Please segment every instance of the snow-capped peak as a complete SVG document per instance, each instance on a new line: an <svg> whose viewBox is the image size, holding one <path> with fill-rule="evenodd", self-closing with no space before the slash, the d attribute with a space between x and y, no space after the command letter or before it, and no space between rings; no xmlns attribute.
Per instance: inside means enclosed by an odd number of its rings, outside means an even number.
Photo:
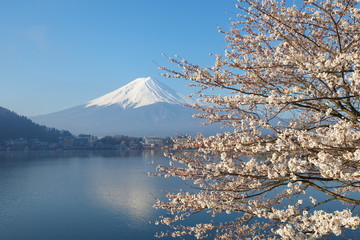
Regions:
<svg viewBox="0 0 360 240"><path fill-rule="evenodd" d="M134 80L126 85L114 91L93 100L84 105L85 107L96 106L108 106L117 104L118 105L125 109L128 108L136 108L160 102L163 102L173 104L188 104L193 105L194 103L191 99L162 84L155 80L150 77L145 78L138 78Z"/></svg>

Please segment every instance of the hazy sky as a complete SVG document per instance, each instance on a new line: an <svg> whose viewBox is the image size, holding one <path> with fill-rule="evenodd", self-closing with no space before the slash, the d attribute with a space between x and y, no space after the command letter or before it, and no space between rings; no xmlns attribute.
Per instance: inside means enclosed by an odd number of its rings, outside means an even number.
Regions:
<svg viewBox="0 0 360 240"><path fill-rule="evenodd" d="M177 54L195 63L202 65L211 65L215 59L208 53L223 53L226 45L223 35L217 32L218 26L227 29L230 24L229 18L234 18L236 0L71 0L10 0L0 2L0 105L22 115L31 116L58 111L81 104L121 87L136 78L150 76L186 94L191 93L193 89L184 86L184 81L166 79L161 76L155 62L160 65L169 65L162 53L172 56Z"/></svg>

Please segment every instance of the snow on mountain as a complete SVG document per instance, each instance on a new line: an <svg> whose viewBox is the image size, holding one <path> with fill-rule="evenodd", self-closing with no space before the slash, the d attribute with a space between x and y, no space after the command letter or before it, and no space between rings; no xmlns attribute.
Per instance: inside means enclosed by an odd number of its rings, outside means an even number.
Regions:
<svg viewBox="0 0 360 240"><path fill-rule="evenodd" d="M136 108L141 107L152 104L162 102L173 104L186 104L193 105L194 103L193 101L183 95L164 85L155 80L150 77L145 78L138 78L134 80L128 84L116 90L105 95L95 99L87 103L85 107L98 106L108 106L116 104L120 105L123 109L130 108Z"/></svg>
<svg viewBox="0 0 360 240"><path fill-rule="evenodd" d="M193 105L195 102L181 94L170 88L149 77L147 78L139 78L116 90L86 103L82 105L49 114L32 117L31 119L35 122L51 127L68 130L74 134L78 134L83 133L98 136L112 135L145 136L173 136L177 134L187 134L194 135L199 132L208 135L217 133L219 129L215 126L201 126L202 119L196 119L191 116L198 111L183 105Z"/></svg>

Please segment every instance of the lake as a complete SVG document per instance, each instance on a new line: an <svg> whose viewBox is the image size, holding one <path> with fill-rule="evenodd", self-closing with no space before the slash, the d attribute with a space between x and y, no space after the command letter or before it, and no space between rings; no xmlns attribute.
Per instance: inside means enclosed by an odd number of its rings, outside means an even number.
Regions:
<svg viewBox="0 0 360 240"><path fill-rule="evenodd" d="M152 150L146 151L122 152L103 151L97 152L86 151L62 152L0 152L0 239L34 239L38 240L61 239L155 239L154 234L164 228L149 223L150 220L155 220L159 215L164 213L152 208L156 197L164 196L160 189L169 189L176 188L180 183L173 180L148 177L147 173L154 170L154 166L147 163L154 160L159 161L166 160L162 153Z"/></svg>
<svg viewBox="0 0 360 240"><path fill-rule="evenodd" d="M187 188L181 180L148 177L146 173L154 171L154 166L148 163L152 161L163 163L167 160L160 151L148 150L144 151L128 151L124 152L112 151L67 151L33 152L0 152L0 240L29 240L81 240L85 239L97 240L118 239L133 240L138 239L142 240L155 239L154 234L165 229L165 226L158 226L148 223L157 219L160 214L165 216L166 212L152 208L156 198L162 198L164 194L162 190L176 191L181 188ZM329 239L359 239L359 230L354 231L345 231L345 238L332 236ZM205 215L199 215L195 221L203 222Z"/></svg>

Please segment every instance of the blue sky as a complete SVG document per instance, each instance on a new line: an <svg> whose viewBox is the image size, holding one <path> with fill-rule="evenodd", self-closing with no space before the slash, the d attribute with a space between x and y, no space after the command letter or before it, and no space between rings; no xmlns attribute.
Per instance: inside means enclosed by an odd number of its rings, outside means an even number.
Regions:
<svg viewBox="0 0 360 240"><path fill-rule="evenodd" d="M10 0L12 1L0 1L0 105L25 116L31 116L58 111L81 104L121 87L136 78L150 76L185 94L193 92L193 88L185 87L183 81L163 78L155 63L162 65L169 65L162 53L172 56L177 54L195 63L202 65L211 65L215 59L208 53L223 53L226 46L223 35L217 32L217 26L227 29L230 24L229 18L233 18L236 12L234 0L88 0Z"/></svg>

